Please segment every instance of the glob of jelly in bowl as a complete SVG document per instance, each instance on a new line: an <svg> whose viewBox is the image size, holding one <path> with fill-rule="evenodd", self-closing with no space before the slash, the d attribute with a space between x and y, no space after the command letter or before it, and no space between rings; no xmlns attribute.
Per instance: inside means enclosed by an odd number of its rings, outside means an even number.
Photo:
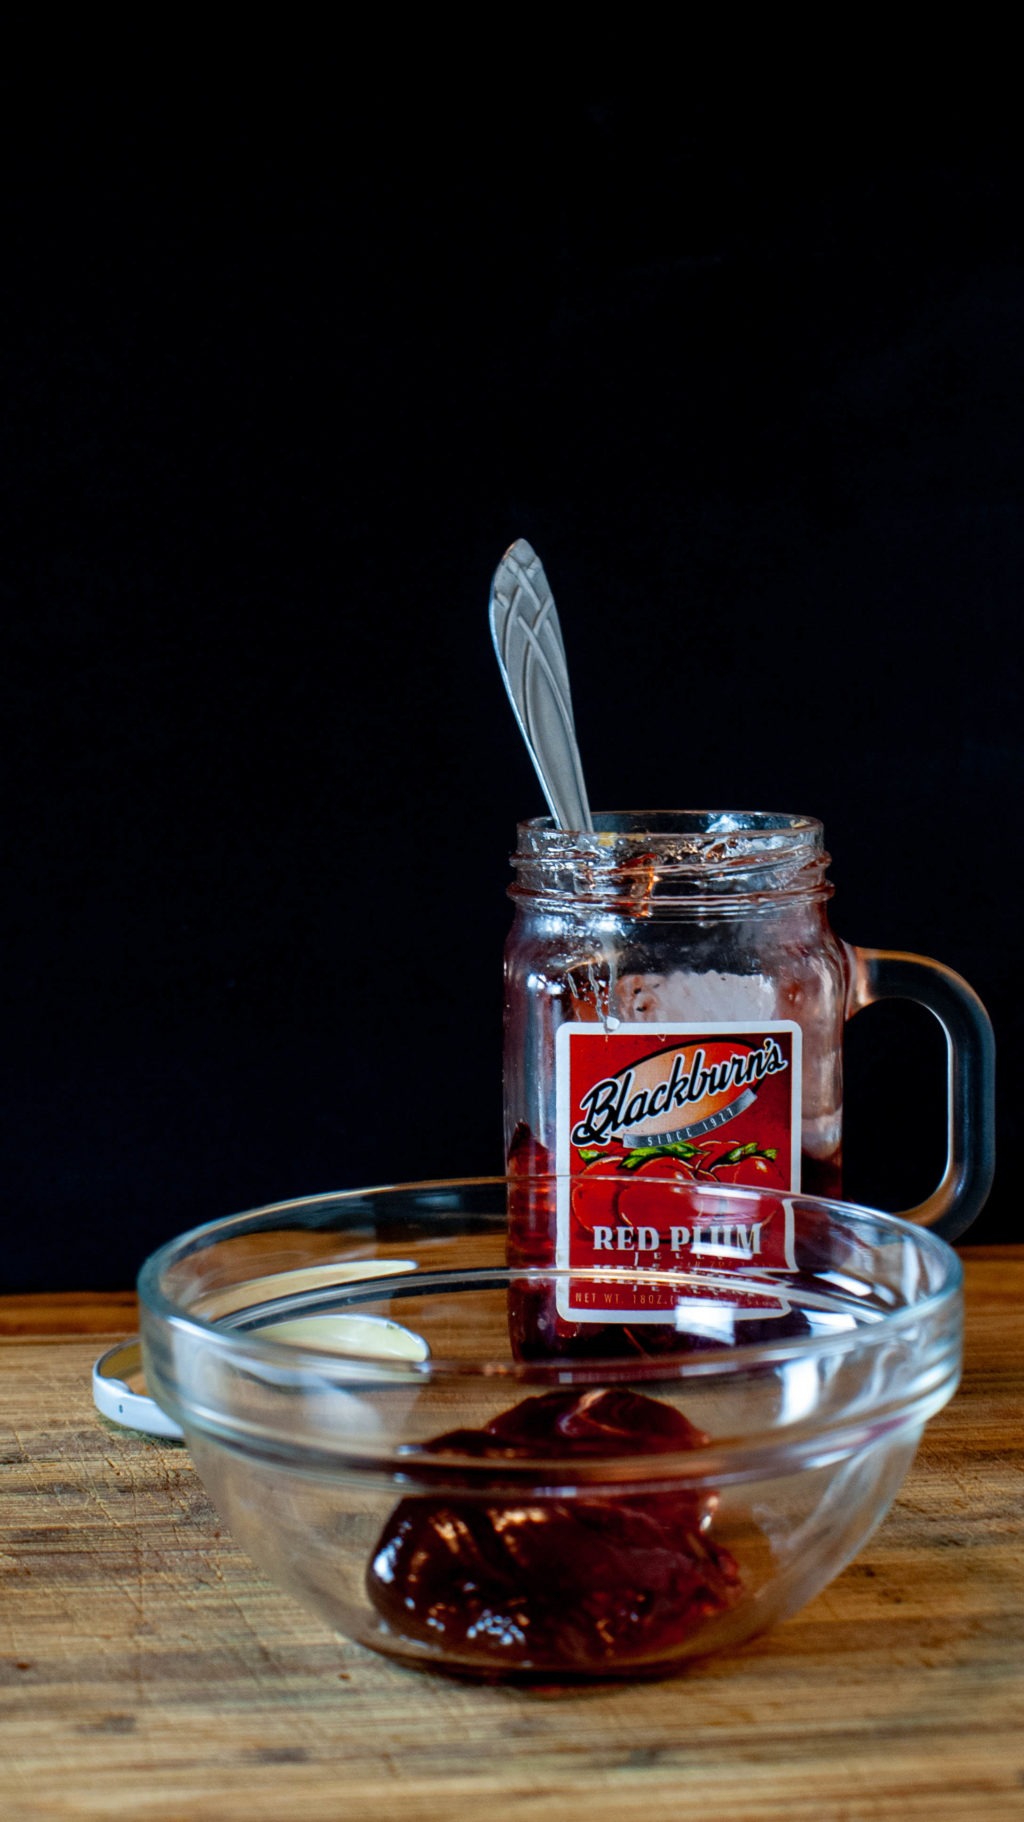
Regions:
<svg viewBox="0 0 1024 1822"><path fill-rule="evenodd" d="M394 1633L449 1652L462 1662L501 1660L507 1667L590 1674L664 1656L739 1600L742 1584L737 1561L713 1539L714 1494L680 1489L660 1492L626 1487L611 1494L580 1495L414 1496L399 1502L379 1540L367 1572L367 1591L377 1612ZM552 1392L531 1397L502 1412L480 1429L448 1431L419 1446L423 1453L451 1454L496 1462L678 1453L706 1446L709 1440L670 1405L623 1388Z"/></svg>

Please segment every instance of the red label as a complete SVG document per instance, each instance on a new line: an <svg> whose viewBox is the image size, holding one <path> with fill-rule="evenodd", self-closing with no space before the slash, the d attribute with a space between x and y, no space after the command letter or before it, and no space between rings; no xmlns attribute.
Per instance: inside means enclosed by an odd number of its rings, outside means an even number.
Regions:
<svg viewBox="0 0 1024 1822"><path fill-rule="evenodd" d="M748 1283L764 1271L793 1269L791 1213L785 1201L765 1200L763 1218L739 1217L724 1197L716 1213L714 1188L744 1184L785 1191L799 1188L801 1031L793 1022L771 1022L757 1026L623 1024L610 1030L594 1023L567 1023L559 1029L556 1048L557 1169L572 1179L559 1193L557 1263L588 1272L586 1280L570 1280L560 1313L575 1320L605 1320L616 1311L628 1312L632 1321L657 1321L679 1306L679 1285L658 1285L653 1273L683 1270L694 1275L691 1296L701 1303L726 1304L735 1316L783 1313L785 1301ZM692 1188L701 1189L700 1219L694 1217ZM639 1267L645 1275L642 1283L629 1275ZM748 1282L729 1286L736 1275Z"/></svg>

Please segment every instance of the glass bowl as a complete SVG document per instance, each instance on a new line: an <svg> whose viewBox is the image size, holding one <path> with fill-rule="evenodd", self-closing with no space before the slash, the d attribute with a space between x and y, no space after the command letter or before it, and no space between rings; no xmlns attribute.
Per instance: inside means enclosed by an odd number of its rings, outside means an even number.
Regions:
<svg viewBox="0 0 1024 1822"><path fill-rule="evenodd" d="M693 1657L728 1649L797 1610L844 1567L890 1508L926 1422L954 1393L961 1361L961 1271L955 1253L927 1231L869 1210L799 1195L701 1187L646 1174L644 1218L599 1271L572 1272L508 1242L508 1232L541 1234L557 1195L576 1196L578 1180L481 1178L336 1193L258 1209L190 1231L150 1257L139 1278L143 1356L149 1390L181 1427L200 1476L228 1527L265 1572L348 1637L408 1663L478 1676L559 1678L663 1673Z"/></svg>

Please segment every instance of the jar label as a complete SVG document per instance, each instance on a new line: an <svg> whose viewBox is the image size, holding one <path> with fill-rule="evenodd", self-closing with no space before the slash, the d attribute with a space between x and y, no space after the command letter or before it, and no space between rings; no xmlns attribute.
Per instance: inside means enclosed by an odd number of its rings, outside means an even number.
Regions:
<svg viewBox="0 0 1024 1822"><path fill-rule="evenodd" d="M678 1310L679 1287L629 1279L630 1270L693 1272L695 1300L754 1317L785 1313L785 1300L748 1283L765 1271L792 1270L792 1209L784 1197L766 1199L763 1218L739 1217L726 1197L715 1212L714 1189L746 1184L767 1190L800 1189L801 1101L801 1029L791 1021L704 1024L564 1023L556 1037L557 1168L561 1176L557 1217L557 1264L588 1276L562 1281L558 1313L575 1321L605 1321L617 1311L629 1313L630 1321L663 1321L666 1309ZM701 1200L708 1219L694 1219L691 1193L694 1187L710 1193ZM727 1280L738 1274L748 1282L733 1289ZM672 1213L674 1185L683 1213Z"/></svg>

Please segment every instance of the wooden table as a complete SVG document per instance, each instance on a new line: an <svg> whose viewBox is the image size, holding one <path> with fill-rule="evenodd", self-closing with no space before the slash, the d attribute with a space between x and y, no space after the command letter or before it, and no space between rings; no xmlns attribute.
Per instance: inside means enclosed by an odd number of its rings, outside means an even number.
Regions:
<svg viewBox="0 0 1024 1822"><path fill-rule="evenodd" d="M884 1822L1024 1816L1024 1588L1021 1309L1024 1304L1024 1248L966 1248L968 1339L964 1388L932 1425L894 1511L855 1563L806 1610L768 1636L661 1683L541 1691L470 1685L402 1669L338 1638L266 1582L224 1532L182 1448L116 1432L93 1414L88 1369L103 1345L136 1327L130 1296L0 1299L0 1809L9 1822L86 1817L232 1822L356 1819L508 1818L728 1822Z"/></svg>

